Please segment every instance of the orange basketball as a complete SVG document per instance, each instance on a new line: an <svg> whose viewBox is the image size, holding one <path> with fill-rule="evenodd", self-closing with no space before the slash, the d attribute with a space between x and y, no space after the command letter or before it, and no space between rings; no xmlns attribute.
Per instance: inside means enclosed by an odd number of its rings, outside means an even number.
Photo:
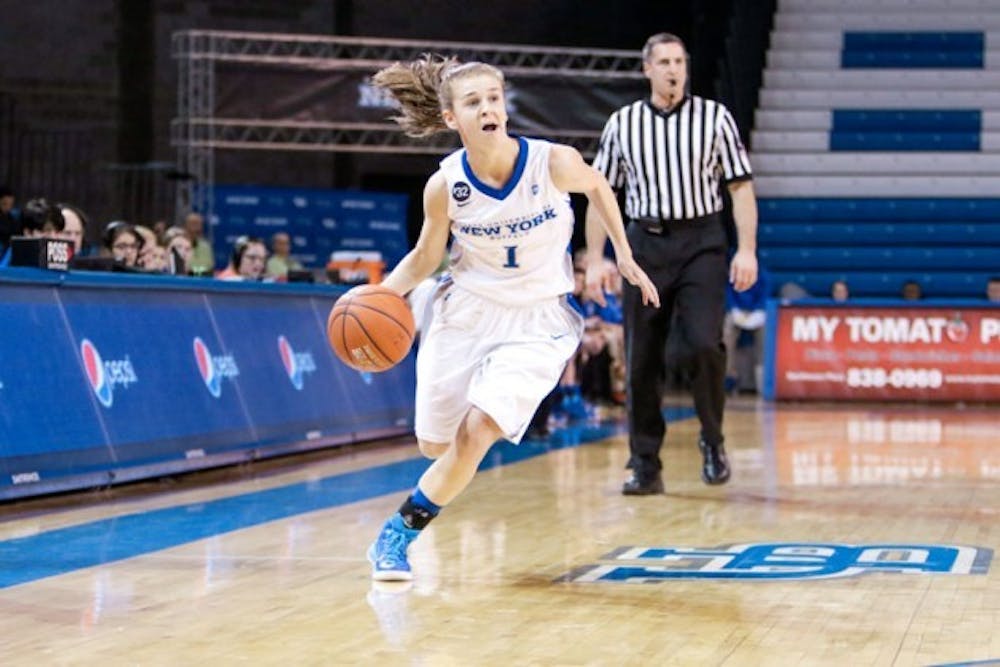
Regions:
<svg viewBox="0 0 1000 667"><path fill-rule="evenodd" d="M413 343L415 328L414 318L406 300L393 290L376 285L362 285L351 289L337 300L329 315L327 325L328 339L337 356L347 365L359 371L380 372L390 369L406 357Z"/></svg>

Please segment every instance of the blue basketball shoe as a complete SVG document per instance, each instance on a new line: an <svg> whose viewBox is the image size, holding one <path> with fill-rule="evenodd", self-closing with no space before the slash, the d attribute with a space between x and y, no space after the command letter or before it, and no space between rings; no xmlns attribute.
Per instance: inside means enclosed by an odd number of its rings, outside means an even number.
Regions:
<svg viewBox="0 0 1000 667"><path fill-rule="evenodd" d="M407 559L407 550L411 542L418 536L420 531L409 528L403 523L401 516L397 512L384 525L379 535L368 549L367 556L373 567L372 576L375 581L412 581L412 571Z"/></svg>

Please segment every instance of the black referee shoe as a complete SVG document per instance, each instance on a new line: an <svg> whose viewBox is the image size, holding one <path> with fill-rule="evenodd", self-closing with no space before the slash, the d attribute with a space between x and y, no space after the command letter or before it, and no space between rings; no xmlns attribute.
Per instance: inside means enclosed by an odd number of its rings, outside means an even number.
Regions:
<svg viewBox="0 0 1000 667"><path fill-rule="evenodd" d="M653 476L640 476L634 472L632 475L623 485L622 490L623 495L639 496L650 495L659 495L665 492L664 486L661 475L658 473Z"/></svg>
<svg viewBox="0 0 1000 667"><path fill-rule="evenodd" d="M702 478L705 483L711 485L718 485L726 483L730 478L731 472L724 446L720 443L713 445L709 445L703 440L699 440L698 445L703 457Z"/></svg>

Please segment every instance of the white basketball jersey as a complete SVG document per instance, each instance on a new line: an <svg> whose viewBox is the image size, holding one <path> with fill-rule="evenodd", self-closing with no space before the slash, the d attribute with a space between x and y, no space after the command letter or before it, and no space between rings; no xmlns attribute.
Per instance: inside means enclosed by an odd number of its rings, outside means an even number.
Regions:
<svg viewBox="0 0 1000 667"><path fill-rule="evenodd" d="M518 137L520 151L510 181L499 190L480 182L471 169L464 149L451 154L441 162L441 170L447 181L449 196L448 210L453 238L450 270L455 285L487 299L510 305L526 305L572 292L574 284L569 247L573 233L574 219L568 194L557 189L550 178L549 157L551 146L549 142Z"/></svg>

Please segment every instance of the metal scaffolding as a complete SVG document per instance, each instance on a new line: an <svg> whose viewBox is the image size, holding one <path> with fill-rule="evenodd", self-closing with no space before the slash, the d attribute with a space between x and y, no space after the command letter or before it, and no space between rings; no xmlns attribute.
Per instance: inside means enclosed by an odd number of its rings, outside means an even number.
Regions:
<svg viewBox="0 0 1000 667"><path fill-rule="evenodd" d="M582 49L458 42L445 42L196 30L176 32L172 39L172 55L178 62L178 117L172 122L171 139L178 152L178 169L191 177L178 185L177 214L196 210L210 215L214 207L211 199L214 182L214 150L223 149L297 150L407 154L438 154L459 144L450 132L417 141L406 136L392 123L306 122L290 119L268 120L221 118L215 116L215 63L231 63L266 65L313 66L328 69L375 71L394 62L412 60L427 52L455 54L461 61L476 60L495 65L509 75L584 77L598 81L642 78L640 53L633 51ZM587 156L593 154L600 131L566 131L541 132L547 138L574 146Z"/></svg>

